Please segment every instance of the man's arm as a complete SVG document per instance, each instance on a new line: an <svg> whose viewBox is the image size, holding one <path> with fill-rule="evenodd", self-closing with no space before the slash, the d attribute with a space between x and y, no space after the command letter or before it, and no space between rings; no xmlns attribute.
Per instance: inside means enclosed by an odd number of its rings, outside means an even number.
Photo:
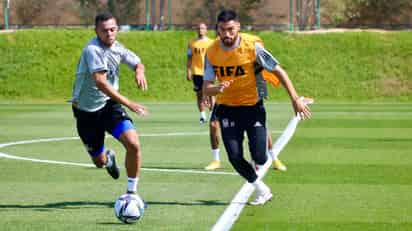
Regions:
<svg viewBox="0 0 412 231"><path fill-rule="evenodd" d="M192 53L190 47L191 46L188 46L187 55L186 72L186 79L189 81L193 80L192 79L191 67L192 63Z"/></svg>
<svg viewBox="0 0 412 231"><path fill-rule="evenodd" d="M278 77L280 81L287 91L289 95L291 101L295 112L295 115L300 115L302 119L306 119L310 118L311 115L309 107L306 105L304 103L299 96L296 91L288 75L284 69L279 65L276 65L272 72Z"/></svg>
<svg viewBox="0 0 412 231"><path fill-rule="evenodd" d="M208 59L207 55L205 56L204 71L204 77L203 81L202 92L204 96L214 96L218 94L223 92L226 88L230 86L230 84L234 81L223 81L216 85L214 82L216 79L216 75L212 65L210 63Z"/></svg>
<svg viewBox="0 0 412 231"><path fill-rule="evenodd" d="M280 81L287 91L292 102L293 107L295 112L295 115L299 114L302 118L302 119L309 118L311 114L308 106L303 103L295 89L286 71L280 66L278 61L266 50L265 50L261 44L257 43L256 46L256 56L257 56L256 60L258 64L268 71L276 75Z"/></svg>
<svg viewBox="0 0 412 231"><path fill-rule="evenodd" d="M97 88L113 100L125 106L131 110L132 111L138 114L143 116L147 114L147 109L143 106L139 104L129 100L129 99L122 95L111 86L107 81L107 72L105 71L101 71L99 72L94 72L93 75L93 79L95 80Z"/></svg>

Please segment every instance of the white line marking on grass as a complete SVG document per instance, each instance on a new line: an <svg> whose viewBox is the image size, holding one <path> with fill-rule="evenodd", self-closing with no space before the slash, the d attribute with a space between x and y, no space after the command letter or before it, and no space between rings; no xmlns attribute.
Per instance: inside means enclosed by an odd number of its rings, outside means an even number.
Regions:
<svg viewBox="0 0 412 231"><path fill-rule="evenodd" d="M29 158L12 155L5 153L0 152L0 158L5 158L19 160L51 164L64 165L77 166L86 167L90 167L95 168L95 164L78 163L62 161L45 160L41 159ZM195 170L173 169L150 168L140 168L143 170L148 171L161 172L182 173L202 174L215 175L238 175L237 173L231 172L222 172L214 171L214 172Z"/></svg>
<svg viewBox="0 0 412 231"><path fill-rule="evenodd" d="M18 141L6 143L0 143L0 148L4 148L4 147L16 145L27 144L45 142L65 141L66 140L77 140L80 138L78 137L63 137L59 138L50 138L38 139L28 140ZM140 137L153 137L172 136L182 136L203 135L207 135L210 133L208 132L174 132L172 133L165 133L139 134ZM273 134L280 133L282 132L280 131L274 130L276 131L272 131Z"/></svg>
<svg viewBox="0 0 412 231"><path fill-rule="evenodd" d="M229 231L239 216L244 207L247 203L254 190L253 184L246 182L232 200L230 204L226 209L212 228L211 231ZM300 120L300 117L293 117L290 121L285 129L274 145L273 149L279 153L286 145L295 132L297 125ZM271 160L269 157L268 160L261 169L259 169L257 173L259 179L263 178L271 165Z"/></svg>
<svg viewBox="0 0 412 231"><path fill-rule="evenodd" d="M0 158L4 158L42 163L64 165L78 166L85 167L96 167L92 164L78 163L62 161L47 160L41 159L30 158L17 156L5 153L0 152ZM210 171L206 171L186 169L174 169L152 168L141 168L142 170L149 171L163 172L178 173L199 174L214 175L239 175L236 173L232 172ZM38 139L18 141L5 143L0 143L0 148L8 147L8 146L28 144L46 142L52 142L70 140L78 140L80 137L62 137L60 138L52 138ZM144 137L169 136L180 136L203 135L208 134L208 132L176 132L174 133L169 133L147 134L142 134L139 136Z"/></svg>

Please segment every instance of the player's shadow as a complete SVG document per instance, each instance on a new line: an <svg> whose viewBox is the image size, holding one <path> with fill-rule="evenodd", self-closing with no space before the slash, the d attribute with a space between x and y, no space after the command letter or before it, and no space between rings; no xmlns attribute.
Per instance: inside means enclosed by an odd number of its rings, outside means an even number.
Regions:
<svg viewBox="0 0 412 231"><path fill-rule="evenodd" d="M146 201L146 202L150 208L150 205L169 205L174 206L172 205L187 206L226 206L230 203L214 200L199 200L190 202L172 201Z"/></svg>
<svg viewBox="0 0 412 231"><path fill-rule="evenodd" d="M53 209L79 209L101 207L106 207L111 208L114 206L114 202L107 202L85 201L74 201L72 202L61 202L51 203L36 205L6 204L0 204L0 209L29 209L40 210L45 211ZM169 205L174 206L172 205L189 206L227 206L229 203L215 200L198 200L190 202L172 201L146 201L149 207L152 205Z"/></svg>
<svg viewBox="0 0 412 231"><path fill-rule="evenodd" d="M81 209L89 207L89 208L102 207L113 207L114 203L112 202L106 202L86 201L75 201L71 202L62 202L50 203L39 205L32 205L10 204L0 204L0 209L31 209L45 211L55 209Z"/></svg>

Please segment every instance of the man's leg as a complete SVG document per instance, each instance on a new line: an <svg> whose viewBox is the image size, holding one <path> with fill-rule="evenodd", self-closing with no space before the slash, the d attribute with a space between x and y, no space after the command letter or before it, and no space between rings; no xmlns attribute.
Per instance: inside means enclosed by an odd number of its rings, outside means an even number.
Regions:
<svg viewBox="0 0 412 231"><path fill-rule="evenodd" d="M119 171L116 165L114 158L114 153L110 150L105 151L104 141L105 137L105 131L100 117L98 112L94 113L86 112L80 110L73 107L73 112L76 119L76 127L80 138L91 158L93 162L97 168L101 168L106 167L110 175L115 179L119 179Z"/></svg>
<svg viewBox="0 0 412 231"><path fill-rule="evenodd" d="M209 165L205 167L205 170L213 170L217 169L221 167L220 155L219 142L220 137L219 136L219 122L216 120L212 120L214 121L210 121L209 126L209 132L211 148L212 150L213 160Z"/></svg>
<svg viewBox="0 0 412 231"><path fill-rule="evenodd" d="M268 158L267 153L267 138L266 117L266 113L264 109L263 105L257 105L255 110L251 110L250 114L247 115L247 120L243 123L248 124L246 128L246 132L248 136L249 144L249 150L251 154L252 159L255 164L256 170L267 162ZM273 196L269 187L260 179L256 179L254 182L250 182L256 187L256 199L250 203L253 205L262 205L271 200Z"/></svg>
<svg viewBox="0 0 412 231"><path fill-rule="evenodd" d="M193 85L193 90L195 91L197 100L197 107L200 113L200 124L202 124L206 123L207 117L206 119L206 114L205 109L206 107L203 101L202 87L203 83L203 76L195 75L192 77Z"/></svg>
<svg viewBox="0 0 412 231"><path fill-rule="evenodd" d="M201 90L197 91L196 92L197 102L197 106L200 113L200 123L202 124L206 123L207 117L206 119L206 114L205 109L206 107L203 101L203 95Z"/></svg>
<svg viewBox="0 0 412 231"><path fill-rule="evenodd" d="M230 112L226 114L219 115L219 120L221 128L222 139L230 162L237 172L250 183L254 182L258 177L252 165L244 158L243 153L243 148L244 130L242 129L240 121L232 119L234 118L228 115L230 114L232 115L235 114Z"/></svg>
<svg viewBox="0 0 412 231"><path fill-rule="evenodd" d="M268 128L267 130L268 148L268 154L271 158L272 160L272 165L274 170L286 171L287 169L287 168L281 161L278 157L278 155L279 153L273 150L273 143L271 133Z"/></svg>
<svg viewBox="0 0 412 231"><path fill-rule="evenodd" d="M129 129L121 134L119 138L120 141L123 145L126 150L125 164L128 177L128 182L127 191L130 193L137 193L137 186L140 174L141 162L141 149L138 134L135 129Z"/></svg>

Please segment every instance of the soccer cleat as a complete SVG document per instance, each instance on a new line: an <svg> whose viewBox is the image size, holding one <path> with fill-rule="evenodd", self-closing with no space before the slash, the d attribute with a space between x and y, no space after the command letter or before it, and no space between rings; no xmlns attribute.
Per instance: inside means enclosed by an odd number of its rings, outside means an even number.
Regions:
<svg viewBox="0 0 412 231"><path fill-rule="evenodd" d="M256 206L260 205L264 205L266 202L271 201L271 200L273 196L270 190L271 189L268 189L264 191L256 191L256 199L254 201L250 202L250 205Z"/></svg>
<svg viewBox="0 0 412 231"><path fill-rule="evenodd" d="M272 165L275 170L286 171L287 169L285 165L278 159L277 160L273 160L273 161Z"/></svg>
<svg viewBox="0 0 412 231"><path fill-rule="evenodd" d="M216 160L213 160L210 164L205 167L205 170L213 170L217 169L221 167L221 165L220 161Z"/></svg>
<svg viewBox="0 0 412 231"><path fill-rule="evenodd" d="M106 169L110 176L112 176L113 179L118 179L120 175L120 172L118 167L116 163L115 154L116 153L112 150L107 150L106 153L106 158L111 160L112 164L110 167L106 166Z"/></svg>
<svg viewBox="0 0 412 231"><path fill-rule="evenodd" d="M206 123L206 119L202 117L201 117L199 121L199 122L201 125L205 123Z"/></svg>

